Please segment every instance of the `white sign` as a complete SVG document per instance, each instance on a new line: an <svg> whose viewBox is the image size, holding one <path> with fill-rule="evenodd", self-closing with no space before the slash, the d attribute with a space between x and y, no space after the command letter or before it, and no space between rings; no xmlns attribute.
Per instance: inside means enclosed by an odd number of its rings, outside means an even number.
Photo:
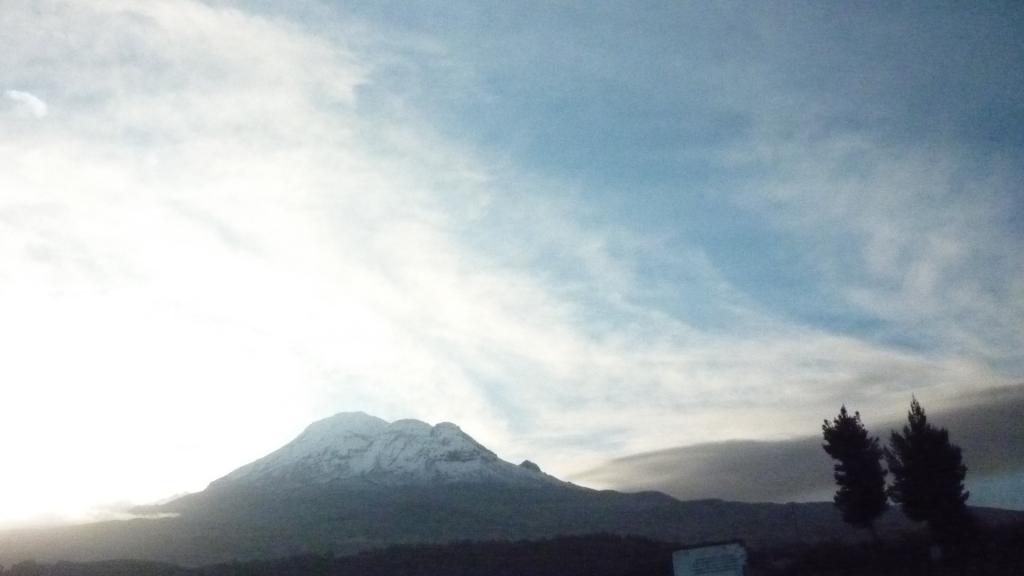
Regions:
<svg viewBox="0 0 1024 576"><path fill-rule="evenodd" d="M742 544L736 542L725 544L695 547L679 550L673 553L674 576L744 576L747 556L746 550Z"/></svg>

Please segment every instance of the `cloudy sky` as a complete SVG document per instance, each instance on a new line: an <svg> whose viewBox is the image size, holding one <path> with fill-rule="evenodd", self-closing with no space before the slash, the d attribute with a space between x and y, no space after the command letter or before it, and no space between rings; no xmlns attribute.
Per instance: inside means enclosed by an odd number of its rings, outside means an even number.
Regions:
<svg viewBox="0 0 1024 576"><path fill-rule="evenodd" d="M813 435L844 401L875 421L896 421L914 393L927 408L954 410L964 399L1024 379L1024 6L1017 2L840 3L403 2L128 0L0 0L0 460L4 467L0 524L77 519L191 490L285 443L313 419L356 409L384 417L454 422L507 460L531 459L563 478L641 452L733 440L781 441Z"/></svg>

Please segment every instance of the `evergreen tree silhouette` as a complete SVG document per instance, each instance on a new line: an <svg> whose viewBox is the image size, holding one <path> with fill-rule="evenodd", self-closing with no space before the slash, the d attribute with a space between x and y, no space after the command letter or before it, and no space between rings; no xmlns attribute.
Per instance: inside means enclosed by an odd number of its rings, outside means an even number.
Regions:
<svg viewBox="0 0 1024 576"><path fill-rule="evenodd" d="M875 536L874 522L888 508L885 484L886 471L880 462L884 453L877 438L869 436L861 421L859 412L849 415L844 404L837 417L830 423L827 419L822 426L824 440L823 449L837 462L834 466L834 475L838 488L833 500L836 506L841 512L844 521L856 527L869 528Z"/></svg>
<svg viewBox="0 0 1024 576"><path fill-rule="evenodd" d="M900 505L905 515L912 520L927 523L936 537L950 536L967 523L966 502L970 494L964 490L964 480L967 468L962 463L961 448L949 442L949 435L946 429L937 429L928 423L925 411L914 397L908 413L908 424L903 427L902 434L892 431L890 443L884 454L893 477L893 483L889 490L889 496Z"/></svg>

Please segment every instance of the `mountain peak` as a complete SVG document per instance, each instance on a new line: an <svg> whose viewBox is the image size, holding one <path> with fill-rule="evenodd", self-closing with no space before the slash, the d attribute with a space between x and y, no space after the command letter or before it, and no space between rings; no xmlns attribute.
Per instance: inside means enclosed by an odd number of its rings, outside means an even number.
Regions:
<svg viewBox="0 0 1024 576"><path fill-rule="evenodd" d="M357 412L341 412L329 417L314 422L307 427L303 434L312 432L317 434L347 432L360 433L375 433L388 426L388 422L380 418L365 413L357 410Z"/></svg>
<svg viewBox="0 0 1024 576"><path fill-rule="evenodd" d="M401 419L390 423L387 427L388 431L392 433L404 433L412 435L429 435L432 429L430 425L422 421L413 419Z"/></svg>
<svg viewBox="0 0 1024 576"><path fill-rule="evenodd" d="M238 485L273 488L315 485L359 485L443 484L461 482L524 485L562 484L559 480L540 472L539 468L518 466L500 459L496 454L477 442L453 423L443 422L434 426L418 420L403 419L390 422L362 412L344 412L312 423L296 438L278 450L227 475L210 485L219 487Z"/></svg>

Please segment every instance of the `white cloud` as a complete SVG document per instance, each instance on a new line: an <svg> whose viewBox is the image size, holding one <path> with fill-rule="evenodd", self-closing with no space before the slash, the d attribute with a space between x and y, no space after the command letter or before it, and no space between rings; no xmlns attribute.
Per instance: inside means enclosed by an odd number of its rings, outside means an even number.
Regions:
<svg viewBox="0 0 1024 576"><path fill-rule="evenodd" d="M4 93L5 97L17 104L24 110L36 118L42 118L48 115L48 106L44 101L31 93L17 90L6 90Z"/></svg>

